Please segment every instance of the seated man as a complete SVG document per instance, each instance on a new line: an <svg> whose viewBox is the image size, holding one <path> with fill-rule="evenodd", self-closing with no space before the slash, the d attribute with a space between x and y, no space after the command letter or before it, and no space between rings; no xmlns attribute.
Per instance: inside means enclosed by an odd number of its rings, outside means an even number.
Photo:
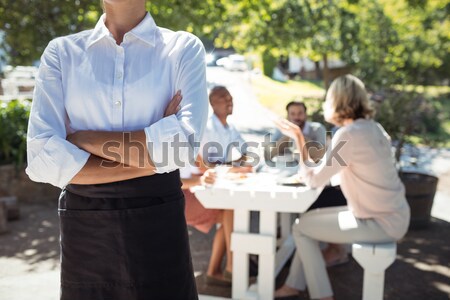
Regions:
<svg viewBox="0 0 450 300"><path fill-rule="evenodd" d="M246 147L245 141L235 127L227 121L228 116L233 113L233 98L225 86L215 86L210 93L209 98L213 113L207 122L206 128L202 142L200 153L203 157L203 162L208 166L213 166L217 164L230 164L235 162L245 161Z"/></svg>
<svg viewBox="0 0 450 300"><path fill-rule="evenodd" d="M324 126L317 122L311 122L307 121L307 106L302 102L292 101L286 105L287 119L291 122L299 126L303 132L311 159L315 161L322 158L326 150L326 130ZM277 130L273 138L276 142L275 148L272 148L271 157L284 154L289 151L288 147L292 142L289 137L282 135L281 131Z"/></svg>
<svg viewBox="0 0 450 300"><path fill-rule="evenodd" d="M185 212L187 224L205 233L209 232L213 225L221 223L221 227L217 229L213 242L211 256L207 272L206 282L209 284L224 285L231 285L232 261L230 243L233 226L233 210L219 210L205 209L194 195L188 188L200 184L213 184L215 180L214 169L209 169L217 165L235 162L239 162L245 160L245 142L238 131L231 124L227 123L227 117L232 114L233 108L233 98L225 87L221 86L217 86L211 90L209 98L213 113L209 120L203 137L197 162L201 168L189 166L181 170L180 174L183 182L183 190L186 201ZM234 172L251 172L251 167L234 167L229 171ZM225 270L222 273L221 266L225 254L226 258ZM204 172L203 176L199 176Z"/></svg>

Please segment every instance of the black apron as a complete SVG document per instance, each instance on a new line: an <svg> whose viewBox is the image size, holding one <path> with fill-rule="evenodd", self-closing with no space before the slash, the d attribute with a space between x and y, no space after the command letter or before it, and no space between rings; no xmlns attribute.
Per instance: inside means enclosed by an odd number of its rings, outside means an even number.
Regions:
<svg viewBox="0 0 450 300"><path fill-rule="evenodd" d="M171 173L161 174L112 183L93 185L69 185L62 191L59 201L59 212L61 236L61 300L189 300L198 299L189 246L188 234L184 214L184 200L179 173L176 171Z"/></svg>

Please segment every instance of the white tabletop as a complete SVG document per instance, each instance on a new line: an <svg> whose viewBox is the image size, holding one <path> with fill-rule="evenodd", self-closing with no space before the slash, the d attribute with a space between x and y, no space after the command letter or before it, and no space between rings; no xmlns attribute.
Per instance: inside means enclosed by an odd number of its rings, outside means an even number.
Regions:
<svg viewBox="0 0 450 300"><path fill-rule="evenodd" d="M305 212L315 200L321 191L321 189L312 189L308 187L302 187L284 186L276 183L280 178L279 174L267 173L257 173L255 174L248 174L247 178L236 180L224 180L220 179L215 185L208 187L195 187L193 191L204 207L218 209L246 209L254 211L269 210L280 212Z"/></svg>

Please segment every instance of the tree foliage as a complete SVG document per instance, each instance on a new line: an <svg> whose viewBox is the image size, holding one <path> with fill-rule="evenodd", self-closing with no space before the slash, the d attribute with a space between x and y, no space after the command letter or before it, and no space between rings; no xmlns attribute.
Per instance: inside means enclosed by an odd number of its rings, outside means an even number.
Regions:
<svg viewBox="0 0 450 300"><path fill-rule="evenodd" d="M366 81L375 88L389 83L401 83L405 82L426 84L450 77L450 70L448 50L450 49L449 39L450 35L449 18L450 0L426 0L422 1L408 0L339 0L264 0L262 1L247 1L227 11L227 27L219 30L216 43L221 46L232 46L243 51L248 50L270 51L279 56L290 53L308 57L316 61L329 57L340 58L349 64Z"/></svg>
<svg viewBox="0 0 450 300"><path fill-rule="evenodd" d="M0 27L4 34L1 47L7 55L6 60L13 65L29 65L39 58L49 41L55 37L80 31L94 26L101 10L99 1L85 0L16 0L12 1L8 0L0 0Z"/></svg>
<svg viewBox="0 0 450 300"><path fill-rule="evenodd" d="M101 0L17 0L13 1L7 0L0 0L0 27L4 33L1 47L6 53L6 60L13 65L29 65L39 58L49 41L56 37L78 32L82 30L93 28L102 12ZM158 25L176 30L185 30L196 33L200 37L214 38L215 29L220 27L223 22L222 17L226 15L224 0L168 0L170 1L156 0L147 2L147 8L155 19Z"/></svg>
<svg viewBox="0 0 450 300"><path fill-rule="evenodd" d="M316 61L329 57L340 58L353 67L360 77L374 87L385 85L389 82L401 83L405 82L426 84L450 77L450 57L448 53L450 42L449 0L245 0L156 0L147 2L147 8L155 19L158 25L176 30L187 30L204 39L209 39L218 47L233 47L240 51L270 52L276 56L291 54L306 56ZM93 27L101 13L100 0L0 0L0 27L4 33L1 47L5 50L9 62L13 64L29 64L38 58L47 44L52 38Z"/></svg>

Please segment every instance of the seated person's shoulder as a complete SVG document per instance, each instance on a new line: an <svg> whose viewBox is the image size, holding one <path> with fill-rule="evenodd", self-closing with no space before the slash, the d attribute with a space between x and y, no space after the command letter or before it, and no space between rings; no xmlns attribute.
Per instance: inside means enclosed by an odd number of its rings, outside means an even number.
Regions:
<svg viewBox="0 0 450 300"><path fill-rule="evenodd" d="M312 130L316 131L320 130L324 130L325 132L325 126L322 124L318 122L311 122L309 123Z"/></svg>

